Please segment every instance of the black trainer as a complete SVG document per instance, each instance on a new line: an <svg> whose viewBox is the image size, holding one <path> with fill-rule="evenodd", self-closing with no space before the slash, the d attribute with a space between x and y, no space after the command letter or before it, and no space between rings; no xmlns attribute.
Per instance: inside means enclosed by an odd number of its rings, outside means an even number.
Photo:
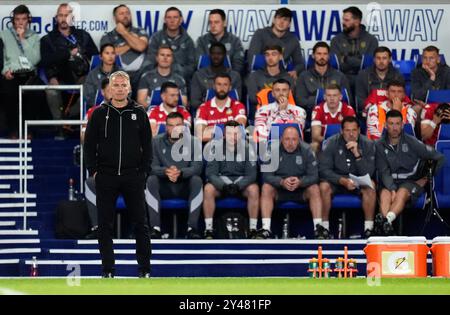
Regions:
<svg viewBox="0 0 450 315"><path fill-rule="evenodd" d="M272 239L273 237L272 231L264 229L261 229L257 232L256 239Z"/></svg>
<svg viewBox="0 0 450 315"><path fill-rule="evenodd" d="M92 228L90 232L85 238L86 239L90 239L90 240L94 239L98 239L98 226L96 226Z"/></svg>
<svg viewBox="0 0 450 315"><path fill-rule="evenodd" d="M379 213L375 216L374 223L374 228L372 232L372 236L382 236L384 235L383 228L383 223L388 221L383 217L381 213Z"/></svg>
<svg viewBox="0 0 450 315"><path fill-rule="evenodd" d="M151 239L161 239L162 237L161 231L158 230L153 228L151 231L150 235Z"/></svg>
<svg viewBox="0 0 450 315"><path fill-rule="evenodd" d="M386 218L384 224L383 222L382 230L384 235L387 236L395 236L396 234L393 227L392 223L388 222Z"/></svg>
<svg viewBox="0 0 450 315"><path fill-rule="evenodd" d="M329 239L329 233L328 229L327 229L322 226L323 225L317 224L315 229L314 231L314 235L316 239Z"/></svg>
<svg viewBox="0 0 450 315"><path fill-rule="evenodd" d="M248 235L248 239L256 239L257 237L258 232L257 231L256 229L250 229Z"/></svg>
<svg viewBox="0 0 450 315"><path fill-rule="evenodd" d="M369 237L373 236L373 230L367 229L366 229L363 234L364 235L362 235L364 239L368 239Z"/></svg>
<svg viewBox="0 0 450 315"><path fill-rule="evenodd" d="M150 278L151 276L150 277L150 272L145 270L140 270L138 274L138 277L141 278Z"/></svg>
<svg viewBox="0 0 450 315"><path fill-rule="evenodd" d="M187 230L186 238L189 239L201 239L201 237L198 232L194 229L191 228L188 232Z"/></svg>
<svg viewBox="0 0 450 315"><path fill-rule="evenodd" d="M102 278L114 278L114 272L110 271L103 271L102 274Z"/></svg>
<svg viewBox="0 0 450 315"><path fill-rule="evenodd" d="M204 234L204 238L207 239L214 239L214 234L213 230L208 229L206 230L205 230Z"/></svg>

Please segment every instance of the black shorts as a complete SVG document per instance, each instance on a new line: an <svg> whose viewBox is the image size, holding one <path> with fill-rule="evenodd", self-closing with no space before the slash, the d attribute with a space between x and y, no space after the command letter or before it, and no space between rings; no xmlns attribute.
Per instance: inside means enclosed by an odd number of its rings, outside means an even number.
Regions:
<svg viewBox="0 0 450 315"><path fill-rule="evenodd" d="M417 201L421 195L425 192L425 188L418 185L415 181L409 180L406 180L402 181L395 181L398 187L397 192L399 188L403 188L407 190L410 194L410 199L407 203L408 206L414 207Z"/></svg>
<svg viewBox="0 0 450 315"><path fill-rule="evenodd" d="M306 198L305 200L304 195L306 188L299 188L294 191L289 191L283 188L279 188L278 190L277 188L277 195L276 200L282 202L290 201L297 202L306 202Z"/></svg>
<svg viewBox="0 0 450 315"><path fill-rule="evenodd" d="M361 195L361 191L358 187L354 190L349 190L342 185L338 185L328 182L331 188L332 192L333 195L342 194L350 194L359 196Z"/></svg>

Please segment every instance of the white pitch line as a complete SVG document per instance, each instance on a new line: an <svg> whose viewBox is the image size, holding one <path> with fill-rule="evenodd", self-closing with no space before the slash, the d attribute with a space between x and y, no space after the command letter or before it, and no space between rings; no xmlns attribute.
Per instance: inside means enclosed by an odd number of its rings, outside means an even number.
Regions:
<svg viewBox="0 0 450 315"><path fill-rule="evenodd" d="M0 286L0 295L26 295L26 293L19 291L6 288L1 288Z"/></svg>

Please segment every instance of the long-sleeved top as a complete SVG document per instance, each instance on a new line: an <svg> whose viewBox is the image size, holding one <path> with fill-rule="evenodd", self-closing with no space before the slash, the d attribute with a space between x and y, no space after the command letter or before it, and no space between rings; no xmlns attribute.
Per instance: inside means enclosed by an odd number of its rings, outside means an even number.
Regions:
<svg viewBox="0 0 450 315"><path fill-rule="evenodd" d="M259 103L256 96L259 91L265 88L271 88L273 82L279 79L285 79L291 83L291 89L293 88L294 84L293 80L291 76L289 76L288 72L282 69L278 75L273 76L268 73L266 69L260 69L251 73L250 73L246 80L247 92L249 99L251 105L255 106Z"/></svg>
<svg viewBox="0 0 450 315"><path fill-rule="evenodd" d="M3 67L0 66L1 73L4 74L9 70L14 71L24 69L35 70L41 58L40 47L40 39L38 34L31 29L27 29L25 33L25 40L20 40L15 29L13 27L0 32L0 41L4 44L0 46L3 57L1 61L3 63ZM19 61L21 57L25 57L28 61L28 67Z"/></svg>
<svg viewBox="0 0 450 315"><path fill-rule="evenodd" d="M381 79L376 72L375 64L373 66L360 71L357 77L355 84L355 91L357 106L358 109L363 110L365 102L367 98L373 89L386 89L389 82L393 81L397 81L404 82L404 79L401 73L396 68L389 64L388 70L384 78L385 79Z"/></svg>
<svg viewBox="0 0 450 315"><path fill-rule="evenodd" d="M120 57L122 68L126 71L133 74L138 71L146 67L150 64L150 61L147 53L148 49L142 52L140 52L130 48L127 52L123 53ZM126 41L115 29L103 35L100 41L100 46L101 46L107 43L112 44L116 47L120 47L128 44ZM134 34L140 37L144 37L148 39L148 35L145 29L134 27L129 28L129 32Z"/></svg>
<svg viewBox="0 0 450 315"><path fill-rule="evenodd" d="M109 77L111 73L120 70L116 65L113 65L112 71L108 73L104 72L101 65L98 66L89 72L83 85L83 93L85 102L88 110L91 106L100 105L96 103L97 92L98 94L101 89L101 84L104 79Z"/></svg>
<svg viewBox="0 0 450 315"><path fill-rule="evenodd" d="M213 88L214 79L217 73L212 70L211 66L200 69L195 72L191 82L191 100L190 105L195 108L202 104L205 100L208 89ZM225 67L224 72L229 74L232 80L231 85L232 85L232 89L236 89L240 98L241 96L242 86L242 82L239 73L235 71Z"/></svg>
<svg viewBox="0 0 450 315"><path fill-rule="evenodd" d="M71 40L68 39L56 28L41 39L41 66L44 68L47 79L55 78L67 84L73 84L77 79L70 69L69 62L71 55L71 51L75 45L72 36L74 37L80 54L90 62L92 56L100 53L99 52L89 33L81 29L77 29L71 26L70 33Z"/></svg>
<svg viewBox="0 0 450 315"><path fill-rule="evenodd" d="M273 32L270 26L258 30L254 33L250 43L247 55L249 68L252 64L254 55L263 54L263 51L266 46L277 45L283 47L283 57L286 64L292 61L295 69L298 74L305 69L305 60L302 54L301 47L299 41L295 35L288 31L281 37L277 37Z"/></svg>
<svg viewBox="0 0 450 315"><path fill-rule="evenodd" d="M337 55L340 65L340 70L347 75L357 75L361 66L362 56L365 54L372 56L374 51L378 46L378 41L375 36L372 35L367 32L364 25L361 25L361 29L359 35L354 38L343 32L340 33L333 37L330 44L331 52Z"/></svg>
<svg viewBox="0 0 450 315"><path fill-rule="evenodd" d="M195 49L194 42L183 27L180 27L180 31L178 35L173 38L168 35L165 28L153 34L150 39L149 48L149 54L150 68L155 68L157 64L156 59L156 55L158 50L161 45L167 45L171 47L173 51L174 60L173 69L183 75L184 79L189 82L196 68L197 62L195 54L193 53Z"/></svg>
<svg viewBox="0 0 450 315"><path fill-rule="evenodd" d="M152 152L152 138L149 120L143 107L130 99L129 98L127 106L120 108L116 108L110 103L104 103L94 111L87 125L84 146L85 163L91 177L97 172L113 175L122 175L134 173L142 173L147 175L151 172Z"/></svg>
<svg viewBox="0 0 450 315"><path fill-rule="evenodd" d="M241 191L251 184L257 182L257 166L255 154L247 144L241 147L239 146L235 148L234 152L225 145L223 140L212 140L205 148L206 154L212 158L207 158L206 172L205 170L207 179L213 186L221 191L226 184L237 184ZM217 146L221 147L220 151L216 152ZM232 160L228 159L233 156Z"/></svg>
<svg viewBox="0 0 450 315"><path fill-rule="evenodd" d="M225 31L224 35L217 41L216 37L209 32L201 36L197 40L196 46L197 60L202 55L209 55L209 49L212 44L218 42L223 44L227 50L227 54L230 58L231 64L232 69L236 72L241 73L244 67L244 51L242 43L239 37L229 32Z"/></svg>
<svg viewBox="0 0 450 315"><path fill-rule="evenodd" d="M271 156L278 158L278 166L275 171L263 172L263 168L261 168L263 176L264 182L269 184L276 188L281 188L280 180L293 176L298 177L301 181L300 188L306 188L319 182L319 178L318 163L314 154L308 144L301 142L294 152L287 152L281 144L279 148L279 155L273 153L273 148ZM269 164L274 165L274 162L269 160Z"/></svg>
<svg viewBox="0 0 450 315"><path fill-rule="evenodd" d="M341 134L337 134L327 139L319 156L319 171L320 179L325 180L335 185L339 185L339 179L343 177L348 178L350 173L356 176L363 176L367 174L372 178L374 178L375 172L375 143L364 136L360 135L357 141L359 151L361 156L360 160L356 160L354 154L346 148L346 142Z"/></svg>
<svg viewBox="0 0 450 315"><path fill-rule="evenodd" d="M187 179L195 175L201 176L203 166L202 157L202 149L200 141L193 136L187 134L179 141L172 143L169 139L167 133L156 136L153 140L153 157L151 174L162 178L166 178L165 169L171 166L176 166L181 172L181 176L183 179Z"/></svg>
<svg viewBox="0 0 450 315"><path fill-rule="evenodd" d="M422 68L418 68L413 70L411 74L411 98L420 100L425 101L427 94L428 90L439 90L450 89L450 67L446 65L440 64L439 65L436 73L436 77L434 81L431 80L429 74Z"/></svg>
<svg viewBox="0 0 450 315"><path fill-rule="evenodd" d="M296 104L302 107L310 113L316 104L317 89L325 89L328 84L336 84L343 88L347 89L347 92L349 96L350 105L352 105L351 99L351 93L349 83L345 75L341 72L329 66L326 72L322 75L314 69L314 67L302 72L299 76L297 80L295 91Z"/></svg>
<svg viewBox="0 0 450 315"><path fill-rule="evenodd" d="M390 145L387 134L376 143L376 167L383 187L389 190L393 191L398 189L398 183L407 180L417 180L424 175L419 173L420 162L429 159L437 161L436 172L442 167L445 162L445 156L432 147L426 145L414 137L403 132L399 142L396 146Z"/></svg>

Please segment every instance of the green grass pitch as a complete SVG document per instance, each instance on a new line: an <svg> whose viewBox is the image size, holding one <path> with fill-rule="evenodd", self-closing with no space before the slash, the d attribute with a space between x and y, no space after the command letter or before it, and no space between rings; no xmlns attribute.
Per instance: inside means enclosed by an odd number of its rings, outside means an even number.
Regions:
<svg viewBox="0 0 450 315"><path fill-rule="evenodd" d="M18 278L14 279L0 279L0 294L108 294L125 294L186 295L229 295L231 291L233 294L256 295L272 295L285 294L289 295L310 294L412 294L450 295L450 279L436 278L414 279L381 279L380 286L369 286L365 278L341 279L276 278L158 278L144 279L124 278L106 279L80 278L78 286L74 279L58 278L51 279L29 278Z"/></svg>

